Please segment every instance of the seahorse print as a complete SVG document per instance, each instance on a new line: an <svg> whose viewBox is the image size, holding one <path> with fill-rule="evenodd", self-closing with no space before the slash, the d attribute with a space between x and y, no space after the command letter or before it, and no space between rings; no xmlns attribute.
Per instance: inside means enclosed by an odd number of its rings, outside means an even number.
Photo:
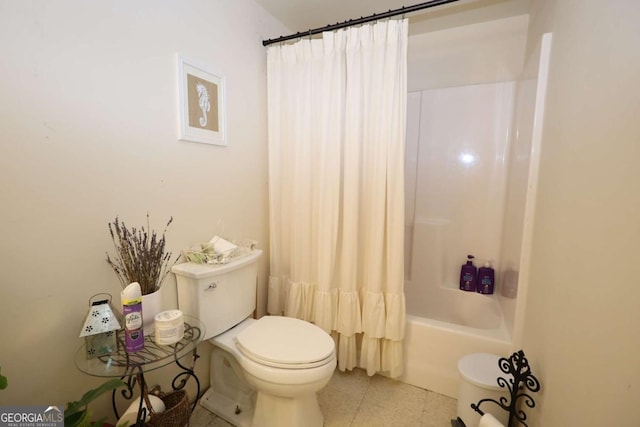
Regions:
<svg viewBox="0 0 640 427"><path fill-rule="evenodd" d="M209 94L207 89L202 83L198 82L196 85L196 89L198 94L199 102L199 106L202 112L202 117L199 118L199 122L202 127L205 127L207 124L207 114L211 108L209 98Z"/></svg>

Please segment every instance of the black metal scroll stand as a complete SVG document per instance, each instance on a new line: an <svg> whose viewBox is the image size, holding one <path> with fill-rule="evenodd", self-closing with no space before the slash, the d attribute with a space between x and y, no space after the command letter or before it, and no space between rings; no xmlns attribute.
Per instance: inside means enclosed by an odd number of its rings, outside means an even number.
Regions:
<svg viewBox="0 0 640 427"><path fill-rule="evenodd" d="M534 393L540 391L540 384L538 380L531 372L530 366L524 352L521 350L514 353L508 358L500 358L498 364L501 371L512 376L510 380L500 377L497 378L497 383L502 388L506 388L509 392L510 400L503 396L498 401L491 399L482 399L476 404L471 404L471 408L482 416L485 413L478 407L485 402L491 402L497 405L504 410L509 412L509 418L508 427L515 427L517 422L527 427L526 421L527 417L524 411L518 408L520 401L524 402L529 408L535 408L535 401L529 393Z"/></svg>
<svg viewBox="0 0 640 427"><path fill-rule="evenodd" d="M195 410L200 393L200 382L194 371L196 361L200 357L197 353L197 345L192 351L191 365L188 367L182 364L178 357L179 347L183 341L171 346L158 346L151 340L145 340L145 348L139 352L130 354L125 351L119 352L123 357L115 362L126 366L126 373L120 378L125 381L126 386L120 393L126 400L131 400L134 395L134 388L138 385L141 393L135 427L144 427L147 410L143 405L144 397L149 391L144 376L144 361L152 361L169 356L173 353L173 362L183 370L173 378L171 385L174 391L183 389L191 377L195 380L197 389L195 398L190 411ZM198 339L201 333L200 329L189 325L185 323L185 338L192 339ZM112 407L116 418L120 418L116 403L116 389L112 393ZM124 342L119 342L120 348L124 348ZM124 340L119 334L118 339ZM114 362L112 354L112 363Z"/></svg>

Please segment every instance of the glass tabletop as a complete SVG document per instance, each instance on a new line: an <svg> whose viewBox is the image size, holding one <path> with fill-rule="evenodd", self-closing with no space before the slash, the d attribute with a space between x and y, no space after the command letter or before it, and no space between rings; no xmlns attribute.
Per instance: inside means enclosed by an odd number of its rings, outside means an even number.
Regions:
<svg viewBox="0 0 640 427"><path fill-rule="evenodd" d="M87 358L85 344L80 347L76 353L75 358L76 367L81 371L92 376L105 377L120 377L148 372L162 367L179 360L192 353L204 336L204 325L198 319L188 316L184 316L184 337L178 342L171 345L160 345L155 342L153 333L144 337L144 348L134 353L129 353L125 350L124 335L124 329L117 330L118 351L110 354L93 358Z"/></svg>

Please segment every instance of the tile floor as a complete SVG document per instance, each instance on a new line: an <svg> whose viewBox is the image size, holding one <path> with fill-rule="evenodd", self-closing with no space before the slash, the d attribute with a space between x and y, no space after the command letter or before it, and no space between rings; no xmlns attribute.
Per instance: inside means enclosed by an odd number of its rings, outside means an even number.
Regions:
<svg viewBox="0 0 640 427"><path fill-rule="evenodd" d="M369 377L364 370L356 369L351 372L344 373L336 371L330 382L318 395L319 403L325 418L325 427L384 427L388 426L399 427L451 427L451 419L455 418L456 410L456 400L442 395L380 376ZM190 427L230 427L230 424L198 405L191 419Z"/></svg>

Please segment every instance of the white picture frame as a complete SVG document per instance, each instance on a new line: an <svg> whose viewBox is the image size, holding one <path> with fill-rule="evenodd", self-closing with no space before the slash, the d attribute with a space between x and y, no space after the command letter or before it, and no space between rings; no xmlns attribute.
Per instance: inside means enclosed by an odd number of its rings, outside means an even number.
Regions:
<svg viewBox="0 0 640 427"><path fill-rule="evenodd" d="M178 139L182 140L223 146L227 146L226 115L226 90L224 77L211 72L205 67L177 53L178 75L178 91L179 113Z"/></svg>

